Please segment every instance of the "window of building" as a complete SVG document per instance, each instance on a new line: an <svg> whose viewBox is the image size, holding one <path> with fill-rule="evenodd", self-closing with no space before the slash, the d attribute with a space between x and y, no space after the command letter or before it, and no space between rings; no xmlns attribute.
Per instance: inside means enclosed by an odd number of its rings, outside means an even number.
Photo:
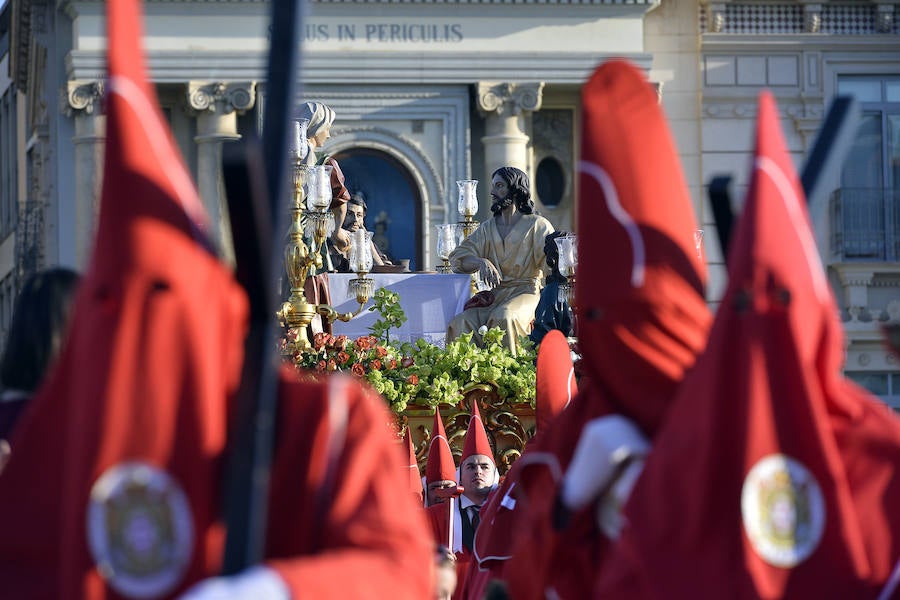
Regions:
<svg viewBox="0 0 900 600"><path fill-rule="evenodd" d="M382 151L366 148L353 148L336 154L335 158L339 163L345 178L345 185L351 194L362 192L367 206L366 228L373 232L373 240L378 248L393 261L410 258L410 270L421 270L423 257L419 250L423 226L422 221L421 198L411 174L399 161Z"/></svg>
<svg viewBox="0 0 900 600"><path fill-rule="evenodd" d="M14 273L10 273L0 281L0 351L5 347L6 337L11 325L13 309L17 293Z"/></svg>
<svg viewBox="0 0 900 600"><path fill-rule="evenodd" d="M0 96L0 238L4 238L16 228L18 214L17 205L16 138L17 133L16 118L15 89L10 85Z"/></svg>
<svg viewBox="0 0 900 600"><path fill-rule="evenodd" d="M565 190L566 176L560 161L553 157L548 156L542 159L538 165L536 172L536 185L538 197L544 206L553 207L557 207L561 203Z"/></svg>
<svg viewBox="0 0 900 600"><path fill-rule="evenodd" d="M832 202L835 229L834 250L844 260L873 260L894 261L900 259L900 208L896 205L900 199L900 77L850 76L838 78L838 94L855 96L862 108L862 116L856 139L842 170L840 189L836 190Z"/></svg>
<svg viewBox="0 0 900 600"><path fill-rule="evenodd" d="M845 376L855 382L877 396L897 412L900 412L900 374L896 373L868 371L846 371Z"/></svg>

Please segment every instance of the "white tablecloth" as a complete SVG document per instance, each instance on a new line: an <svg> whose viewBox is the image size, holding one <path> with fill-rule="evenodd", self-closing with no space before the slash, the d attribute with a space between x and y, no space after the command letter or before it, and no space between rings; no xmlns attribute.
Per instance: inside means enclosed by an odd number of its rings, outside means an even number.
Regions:
<svg viewBox="0 0 900 600"><path fill-rule="evenodd" d="M372 274L368 276L375 280L375 288L384 287L399 294L401 306L407 317L407 321L398 331L390 330L391 340L414 342L418 337L443 346L449 321L462 310L470 295L470 276L459 274L430 274L402 273L398 274ZM349 292L349 282L356 274L329 274L330 288L333 306L340 312L353 312L359 307L354 295ZM334 335L344 334L353 338L371 333L368 329L378 317L378 313L367 309L372 306L371 299L362 312L347 323L336 321L333 326Z"/></svg>

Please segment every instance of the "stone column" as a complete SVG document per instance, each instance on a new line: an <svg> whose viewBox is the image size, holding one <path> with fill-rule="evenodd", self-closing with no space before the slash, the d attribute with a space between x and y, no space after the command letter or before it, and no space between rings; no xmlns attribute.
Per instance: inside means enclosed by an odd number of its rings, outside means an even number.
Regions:
<svg viewBox="0 0 900 600"><path fill-rule="evenodd" d="M197 144L197 167L198 191L210 218L213 239L217 241L225 261L234 264L234 251L227 208L221 162L223 142L238 140L241 136L237 133L236 116L253 107L255 100L255 82L204 82L190 81L188 85L188 103L197 118L197 134L194 139Z"/></svg>
<svg viewBox="0 0 900 600"><path fill-rule="evenodd" d="M530 118L529 112L539 110L541 105L543 82L521 83L477 82L478 109L486 117L486 134L482 139L485 150L485 165L487 178L496 169L503 166L513 166L528 172L532 170L527 123L526 119Z"/></svg>
<svg viewBox="0 0 900 600"><path fill-rule="evenodd" d="M65 112L70 117L74 116L74 154L75 220L74 224L76 249L75 263L80 270L86 266L92 247L102 182L106 128L106 116L101 114L100 103L104 90L104 81L68 81Z"/></svg>

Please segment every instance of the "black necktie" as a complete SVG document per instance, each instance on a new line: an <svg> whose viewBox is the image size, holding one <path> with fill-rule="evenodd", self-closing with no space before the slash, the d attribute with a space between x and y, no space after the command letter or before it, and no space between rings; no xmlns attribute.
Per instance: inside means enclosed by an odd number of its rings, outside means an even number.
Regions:
<svg viewBox="0 0 900 600"><path fill-rule="evenodd" d="M464 509L460 506L461 519L462 523L462 543L465 548L471 550L473 549L474 535L480 521L479 514L479 506L472 505Z"/></svg>
<svg viewBox="0 0 900 600"><path fill-rule="evenodd" d="M469 514L470 520L473 530L477 530L480 522L480 506L473 505L467 508Z"/></svg>

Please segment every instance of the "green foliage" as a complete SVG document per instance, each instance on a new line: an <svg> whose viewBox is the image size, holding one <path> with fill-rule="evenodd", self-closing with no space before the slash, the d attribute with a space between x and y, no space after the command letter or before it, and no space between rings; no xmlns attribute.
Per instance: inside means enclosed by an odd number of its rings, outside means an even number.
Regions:
<svg viewBox="0 0 900 600"><path fill-rule="evenodd" d="M418 376L419 380L431 383L422 388L412 402L417 405L432 406L442 403L458 401L462 390L475 383L489 383L495 386L500 396L514 402L533 403L535 394L535 350L529 339L520 337L518 354L514 356L503 341L504 333L500 328L493 328L482 333L468 333L446 343L444 349L419 339L410 355L414 362L411 368ZM481 346L473 342L474 336L481 336Z"/></svg>
<svg viewBox="0 0 900 600"><path fill-rule="evenodd" d="M487 383L495 386L499 395L511 402L533 404L535 395L535 348L528 338L518 339L518 353L514 356L504 342L504 332L498 328L465 334L441 347L420 338L412 343L389 342L389 329L398 328L407 320L396 293L382 289L376 292L374 309L380 313L380 318L371 329L374 335L351 340L345 336L315 335L313 342L314 350L294 357L295 365L309 373L324 373L332 371L345 371L364 379L386 400L394 412L401 412L411 406L434 407L440 404L455 404L462 399L463 390L474 384Z"/></svg>
<svg viewBox="0 0 900 600"><path fill-rule="evenodd" d="M398 329L408 320L400 304L399 298L399 294L382 287L377 290L374 294L373 301L373 306L368 309L371 311L377 311L380 316L369 329L375 337L386 344L390 344L390 340L389 333L391 328Z"/></svg>

